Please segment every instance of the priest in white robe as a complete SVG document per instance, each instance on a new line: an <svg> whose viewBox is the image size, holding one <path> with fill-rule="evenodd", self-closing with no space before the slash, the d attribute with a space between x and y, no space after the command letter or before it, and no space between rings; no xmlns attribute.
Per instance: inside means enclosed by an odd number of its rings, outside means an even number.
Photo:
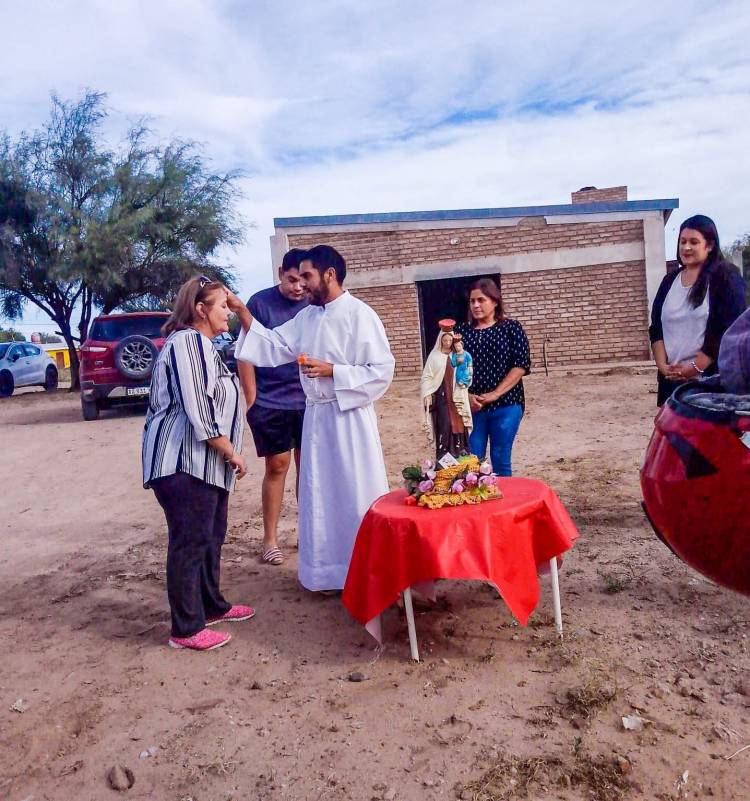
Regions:
<svg viewBox="0 0 750 801"><path fill-rule="evenodd" d="M374 500L389 491L385 466L373 403L383 396L392 381L395 363L382 322L371 307L348 293L342 286L346 271L345 259L332 247L319 245L309 251L298 272L312 303L288 322L270 331L256 321L239 299L230 295L229 306L239 316L243 330L236 345L236 357L258 366L275 366L301 360L301 381L307 403L303 427L299 484L299 581L311 591L340 590L344 585L356 536L362 518Z"/></svg>

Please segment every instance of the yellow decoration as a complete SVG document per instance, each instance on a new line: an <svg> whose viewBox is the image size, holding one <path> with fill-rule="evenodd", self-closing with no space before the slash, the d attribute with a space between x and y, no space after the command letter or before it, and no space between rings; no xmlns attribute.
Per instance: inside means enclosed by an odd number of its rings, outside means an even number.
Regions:
<svg viewBox="0 0 750 801"><path fill-rule="evenodd" d="M490 486L483 487L481 493L475 489L469 490L459 493L451 493L443 494L432 491L422 494L418 500L418 505L424 507L431 509L438 509L447 506L459 506L465 504L475 504L480 503L486 500L503 497L501 492L495 484Z"/></svg>

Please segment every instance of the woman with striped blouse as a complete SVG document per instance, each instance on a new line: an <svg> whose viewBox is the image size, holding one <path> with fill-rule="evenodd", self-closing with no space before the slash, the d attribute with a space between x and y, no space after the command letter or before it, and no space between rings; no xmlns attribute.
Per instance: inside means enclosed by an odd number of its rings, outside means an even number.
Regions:
<svg viewBox="0 0 750 801"><path fill-rule="evenodd" d="M226 535L228 496L235 482L246 474L246 464L241 454L244 410L238 380L226 367L210 340L228 329L227 291L223 285L201 276L185 282L178 293L173 310L162 331L168 337L154 367L142 448L144 487L153 489L168 524L167 588L172 624L169 646L203 651L219 648L232 639L230 633L208 629L212 624L247 620L255 614L251 607L229 604L219 590L221 549Z"/></svg>

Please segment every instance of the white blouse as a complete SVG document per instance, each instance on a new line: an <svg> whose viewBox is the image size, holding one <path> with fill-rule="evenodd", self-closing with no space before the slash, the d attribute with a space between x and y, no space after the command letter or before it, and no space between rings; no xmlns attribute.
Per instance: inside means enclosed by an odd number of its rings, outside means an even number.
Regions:
<svg viewBox="0 0 750 801"><path fill-rule="evenodd" d="M691 360L703 347L709 311L709 294L707 290L703 303L696 308L693 307L688 298L691 288L682 286L681 276L678 276L673 282L664 302L661 315L664 345L668 362L672 364Z"/></svg>

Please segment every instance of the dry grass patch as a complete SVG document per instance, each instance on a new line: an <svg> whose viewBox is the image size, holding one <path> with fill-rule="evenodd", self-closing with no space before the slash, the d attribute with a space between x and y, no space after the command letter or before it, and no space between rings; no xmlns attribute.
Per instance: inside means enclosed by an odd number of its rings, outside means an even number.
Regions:
<svg viewBox="0 0 750 801"><path fill-rule="evenodd" d="M569 718L578 718L588 721L600 711L608 706L617 694L617 686L607 675L591 675L584 684L567 690L564 697L563 706Z"/></svg>
<svg viewBox="0 0 750 801"><path fill-rule="evenodd" d="M580 754L568 761L552 756L541 756L522 759L515 756L501 756L478 780L455 787L456 797L465 801L509 801L513 799L535 798L554 789L574 789L583 792L582 796L597 801L621 801L632 787L613 761L584 754Z"/></svg>

